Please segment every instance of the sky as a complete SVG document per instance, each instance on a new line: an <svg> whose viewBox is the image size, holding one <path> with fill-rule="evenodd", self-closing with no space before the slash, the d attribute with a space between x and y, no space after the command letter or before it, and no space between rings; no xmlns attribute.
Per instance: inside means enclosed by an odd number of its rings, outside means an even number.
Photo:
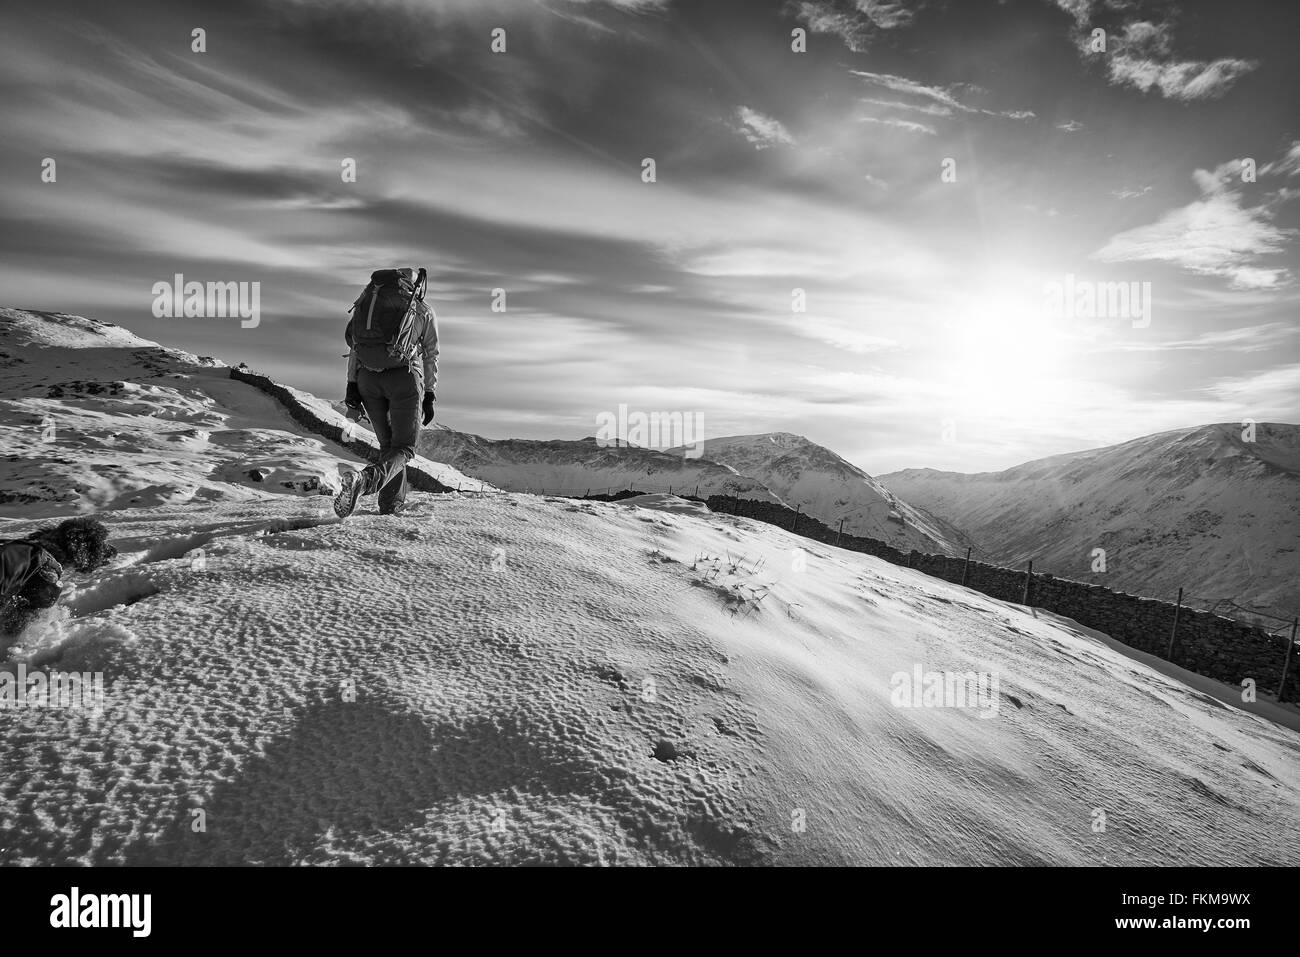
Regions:
<svg viewBox="0 0 1300 957"><path fill-rule="evenodd" d="M438 421L489 437L582 438L617 409L702 415L705 437L777 431L803 434L877 475L907 466L979 471L1207 422L1300 422L1300 261L1300 63L1294 55L1300 3L1254 1L1173 3L1142 0L283 0L262 2L6 0L0 25L0 304L96 316L168 345L250 366L329 399L343 396L346 311L375 267L426 266L441 338ZM154 317L154 284L180 274L193 282L260 282L260 319ZM1146 311L1117 316L1085 306L1053 311L1053 292L1120 288Z"/></svg>

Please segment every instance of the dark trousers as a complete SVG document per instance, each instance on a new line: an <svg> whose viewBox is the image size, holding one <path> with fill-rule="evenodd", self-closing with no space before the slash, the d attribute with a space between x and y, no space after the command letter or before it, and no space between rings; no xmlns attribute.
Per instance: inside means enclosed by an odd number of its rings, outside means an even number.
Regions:
<svg viewBox="0 0 1300 957"><path fill-rule="evenodd" d="M362 494L379 494L379 510L381 514L393 511L404 503L409 490L405 466L415 454L420 425L422 396L421 371L400 367L378 372L363 368L358 371L357 383L364 407L380 445L378 460L367 469L367 484Z"/></svg>

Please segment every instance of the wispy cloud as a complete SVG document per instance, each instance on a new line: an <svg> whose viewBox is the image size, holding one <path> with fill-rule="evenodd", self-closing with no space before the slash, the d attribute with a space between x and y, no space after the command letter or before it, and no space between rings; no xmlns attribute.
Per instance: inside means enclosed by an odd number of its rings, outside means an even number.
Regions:
<svg viewBox="0 0 1300 957"><path fill-rule="evenodd" d="M1300 139L1293 142L1282 157L1263 166L1260 170L1260 174L1283 174L1287 176L1294 176L1300 173Z"/></svg>
<svg viewBox="0 0 1300 957"><path fill-rule="evenodd" d="M1203 391L1221 400L1233 402L1245 406L1261 418L1274 416L1288 409L1295 395L1300 392L1300 364L1292 364L1258 372L1254 374L1221 379L1204 387Z"/></svg>
<svg viewBox="0 0 1300 957"><path fill-rule="evenodd" d="M740 106L736 112L737 128L756 149L764 149L779 145L794 146L796 141L780 122L748 107Z"/></svg>
<svg viewBox="0 0 1300 957"><path fill-rule="evenodd" d="M1158 62L1149 58L1134 57L1119 53L1110 61L1109 74L1115 84L1132 86L1145 93L1156 87L1166 98L1184 101L1217 98L1223 95L1237 79L1255 69L1257 64L1251 61L1233 58L1223 58L1208 62L1202 61Z"/></svg>
<svg viewBox="0 0 1300 957"><path fill-rule="evenodd" d="M1063 123L1057 124L1055 128L1068 132L1076 132L1084 128L1084 124L1073 119Z"/></svg>
<svg viewBox="0 0 1300 957"><path fill-rule="evenodd" d="M862 98L861 102L886 108L920 113L933 116L948 117L953 115L953 109L944 105L933 103L910 103L899 100L886 100L875 98Z"/></svg>
<svg viewBox="0 0 1300 957"><path fill-rule="evenodd" d="M1136 340L1119 344L1116 348L1126 352L1161 352L1169 350L1251 353L1269 350L1300 335L1300 328L1281 322L1273 322L1220 331L1211 331L1189 338L1161 341L1150 341Z"/></svg>
<svg viewBox="0 0 1300 957"><path fill-rule="evenodd" d="M1261 258L1283 252L1297 230L1275 226L1273 209L1267 204L1247 206L1239 186L1240 161L1230 161L1212 171L1198 170L1193 175L1202 195L1196 201L1165 214L1158 222L1121 232L1093 254L1093 258L1105 262L1137 261L1168 262L1194 274L1226 278L1235 289L1275 289L1291 280L1289 269L1264 263Z"/></svg>
<svg viewBox="0 0 1300 957"><path fill-rule="evenodd" d="M871 123L929 135L937 135L935 129L928 125L916 122L894 118L860 117L858 122Z"/></svg>
<svg viewBox="0 0 1300 957"><path fill-rule="evenodd" d="M888 107L913 110L938 116L948 116L955 113L991 115L1020 120L1033 118L1036 114L1026 110L997 111L970 106L957 99L950 89L926 84L907 78L894 75L858 70L850 70L851 74L872 85L878 86L904 96L912 96L924 101L918 105L910 105L904 102L869 99L864 101Z"/></svg>
<svg viewBox="0 0 1300 957"><path fill-rule="evenodd" d="M863 52L877 32L898 29L912 23L913 11L907 3L882 0L797 0L788 4L786 9L814 33L836 36L853 52Z"/></svg>

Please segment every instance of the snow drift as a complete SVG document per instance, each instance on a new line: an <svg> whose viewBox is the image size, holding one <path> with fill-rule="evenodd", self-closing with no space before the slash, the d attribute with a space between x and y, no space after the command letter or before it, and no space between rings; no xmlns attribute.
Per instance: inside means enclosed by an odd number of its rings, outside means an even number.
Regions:
<svg viewBox="0 0 1300 957"><path fill-rule="evenodd" d="M1193 687L1078 627L858 553L846 552L664 494L617 504L505 493L412 495L408 513L380 518L368 509L340 525L324 496L285 485L294 474L328 479L342 455L216 361L183 356L88 319L3 311L1 538L29 533L39 517L98 509L121 553L108 568L70 579L66 598L0 652L3 670L89 673L105 691L87 707L25 705L0 709L0 864L1300 864L1300 737L1293 728L1234 706L1234 690L1200 678ZM975 701L929 697L933 675L979 677ZM44 415L56 419L52 442L36 437ZM899 697L915 676L927 692Z"/></svg>
<svg viewBox="0 0 1300 957"><path fill-rule="evenodd" d="M99 712L28 708L0 712L7 770L0 795L0 863L323 864L1038 864L1295 863L1300 860L1300 736L1168 677L1075 628L866 556L833 549L748 520L708 514L665 495L640 506L511 495L413 495L410 513L396 518L365 514L338 525L302 498L119 510L106 514L122 556L73 593L68 620L39 623L10 653L10 661L103 671L108 693ZM996 676L993 707L898 707L897 678L919 670ZM202 540L202 563L185 548Z"/></svg>

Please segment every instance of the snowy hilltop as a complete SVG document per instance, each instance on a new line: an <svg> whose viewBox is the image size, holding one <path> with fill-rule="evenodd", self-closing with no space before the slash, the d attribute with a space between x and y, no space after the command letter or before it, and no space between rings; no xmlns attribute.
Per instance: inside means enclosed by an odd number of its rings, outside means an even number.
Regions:
<svg viewBox="0 0 1300 957"><path fill-rule="evenodd" d="M1137 594L1172 599L1181 587L1201 601L1226 598L1287 617L1299 613L1300 544L1300 426L1262 422L1250 427L1228 423L1164 432L1105 448L1050 457L994 473L965 474L915 468L880 476L879 481L902 497L963 528L1000 564L1018 566L1033 558L1036 569ZM1104 568L1100 567L1095 549L1104 549Z"/></svg>
<svg viewBox="0 0 1300 957"><path fill-rule="evenodd" d="M599 494L624 490L671 491L694 496L727 495L780 503L780 499L759 481L718 463L645 448L601 444L593 437L577 440L488 439L439 424L422 432L418 445L421 456L450 465L463 473L512 491L561 492L567 495Z"/></svg>
<svg viewBox="0 0 1300 957"><path fill-rule="evenodd" d="M581 440L492 440L440 426L423 432L418 447L423 456L510 491L558 491L578 496L626 490L669 491L704 498L721 495L785 504L836 528L843 519L845 533L874 538L899 549L958 554L969 543L959 530L907 503L835 453L800 436L779 433L711 439L692 446L660 450L599 444L594 437Z"/></svg>
<svg viewBox="0 0 1300 957"><path fill-rule="evenodd" d="M262 499L287 494L318 496L337 486L340 465L355 466L363 461L300 426L273 398L232 378L225 362L160 346L113 325L81 317L0 308L0 458L6 465L0 476L0 516L55 516L126 507ZM453 486L466 478L447 466L417 459L417 465ZM347 422L325 402L303 393L296 394L323 419Z"/></svg>
<svg viewBox="0 0 1300 957"><path fill-rule="evenodd" d="M957 554L970 542L954 527L902 500L858 467L826 448L792 433L767 433L710 439L701 443L704 457L723 464L764 484L786 503L836 529L842 519L845 533L876 539L901 550Z"/></svg>
<svg viewBox="0 0 1300 957"><path fill-rule="evenodd" d="M26 534L46 515L98 510L119 553L108 567L69 578L64 599L3 650L4 668L99 674L103 693L88 706L0 708L6 774L0 794L0 864L1110 864L1300 864L1300 720L1293 708L1240 702L1240 690L1150 660L1074 623L664 493L610 503L491 490L414 495L398 517L365 510L340 524L325 497L289 481L299 471L328 482L345 456L212 361L187 358L84 319L10 311L0 314L6 493L0 538ZM48 441L14 438L49 414L62 424ZM254 462L284 469L280 485L246 477Z"/></svg>

